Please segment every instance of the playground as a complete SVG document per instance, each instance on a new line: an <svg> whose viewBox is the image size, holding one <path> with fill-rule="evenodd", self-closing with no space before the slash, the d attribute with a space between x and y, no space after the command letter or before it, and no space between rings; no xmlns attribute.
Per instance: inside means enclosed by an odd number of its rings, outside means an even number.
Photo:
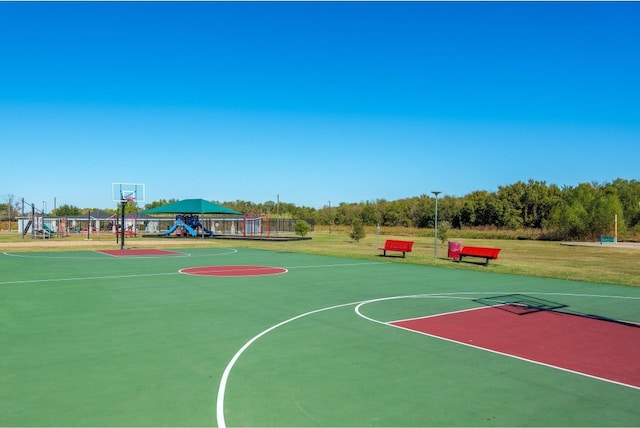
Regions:
<svg viewBox="0 0 640 428"><path fill-rule="evenodd" d="M67 251L4 252L0 256L1 337L4 346L0 367L0 426L374 426L637 426L640 422L640 354L640 288L495 273L486 269L473 271L407 264L382 258L368 260L233 247L229 241L209 241L209 247L144 248Z"/></svg>
<svg viewBox="0 0 640 428"><path fill-rule="evenodd" d="M199 216L195 215L177 215L175 223L166 230L165 236L190 236L194 237L201 236L214 236L214 231L207 228L199 222Z"/></svg>

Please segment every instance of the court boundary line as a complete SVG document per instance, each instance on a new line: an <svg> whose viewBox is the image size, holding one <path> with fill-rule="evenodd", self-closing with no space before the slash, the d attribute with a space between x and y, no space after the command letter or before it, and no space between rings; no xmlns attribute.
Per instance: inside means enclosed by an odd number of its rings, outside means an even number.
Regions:
<svg viewBox="0 0 640 428"><path fill-rule="evenodd" d="M234 354L225 367L220 379L216 399L216 420L218 428L227 428L226 420L224 414L224 398L230 374L233 368L244 352L259 339L271 332L283 326L308 316L331 310L347 307L354 306L354 312L360 317L371 322L409 332L420 334L485 351L560 370L582 376L634 389L640 390L638 387L594 376L515 356L444 338L389 324L391 321L387 322L374 319L361 313L360 308L368 304L384 301L414 298L434 298L472 300L472 297L465 297L461 295L476 296L482 294L497 294L503 292L470 292L460 292L390 296L334 305L306 312L282 321L264 330L251 338ZM584 294L580 293L560 293L528 292L522 291L519 293L547 295L582 297L599 297L616 299L620 298L625 299L640 300L640 297ZM471 308L467 310L474 310L480 308ZM437 316L442 314L434 314Z"/></svg>
<svg viewBox="0 0 640 428"><path fill-rule="evenodd" d="M373 303L388 300L383 298L381 299L375 299L375 302L364 302L355 308L357 314L366 319L395 328L450 342L496 354L547 367L598 380L638 390L640 390L640 386L633 385L617 381L562 367L530 359L480 346L424 332L411 329L393 324L393 323L412 320L442 316L490 308L486 306L476 308L472 308L421 317L416 317L403 320L398 320L383 322L366 316L359 311L359 308L369 303ZM411 298L432 298L428 295L416 295ZM599 297L606 297L615 298L619 296L596 296ZM593 297L586 295L582 297Z"/></svg>
<svg viewBox="0 0 640 428"><path fill-rule="evenodd" d="M39 252L34 255L28 255L33 253L28 252L22 253L3 252L0 254L11 257L30 259L61 259L65 260L80 259L88 259L90 257L74 256L69 257L49 256L45 256L43 252ZM168 257L168 255L156 256L134 256L120 257L101 252L97 250L81 250L77 253L83 252L90 253L97 253L110 257L102 257L90 258L92 260L104 260L121 259L155 259ZM172 258L179 258L192 257L196 258L201 257L210 257L234 254L238 254L238 249L232 248L225 252L206 254L196 254L172 250L168 250L176 252L180 254L171 255ZM72 254L73 251L66 251ZM55 254L53 251L51 254Z"/></svg>
<svg viewBox="0 0 640 428"><path fill-rule="evenodd" d="M40 279L29 280L9 281L0 282L0 286L7 285L15 285L50 282L67 282L82 281L93 280L116 279L128 278L151 277L156 276L179 275L178 271L174 272L157 273L145 274L114 275L103 276L87 277L58 278Z"/></svg>
<svg viewBox="0 0 640 428"><path fill-rule="evenodd" d="M25 280L0 281L0 286L10 285L34 284L52 282L68 282L94 280L115 279L147 277L171 275L187 275L179 271L187 268L180 268L174 272L151 273L143 274L114 275L102 276L73 277L69 278L52 278ZM376 262L368 263L359 263L333 264L286 267L287 271L298 268L329 268L347 266L375 264L386 264L390 262ZM204 255L198 255L192 257L205 257L222 255L237 254L238 250L234 248L233 252L227 253ZM118 260L118 257L102 257L100 258L93 258L90 260ZM154 257L139 257L146 260ZM182 258L182 256L172 256L172 258ZM135 257L128 257L124 259L137 258ZM85 256L80 259L87 259ZM75 259L71 257L66 259ZM161 258L167 257L163 255Z"/></svg>
<svg viewBox="0 0 640 428"><path fill-rule="evenodd" d="M180 251L171 250L163 249L151 249L138 248L134 249L117 250L105 249L96 249L91 251L98 253L109 256L115 258L125 258L129 259L136 258L143 258L147 259L149 258L180 257L191 256L191 254ZM165 253L158 253L151 255L122 255L106 252L109 251L122 251L125 253L130 250L155 251L162 251Z"/></svg>

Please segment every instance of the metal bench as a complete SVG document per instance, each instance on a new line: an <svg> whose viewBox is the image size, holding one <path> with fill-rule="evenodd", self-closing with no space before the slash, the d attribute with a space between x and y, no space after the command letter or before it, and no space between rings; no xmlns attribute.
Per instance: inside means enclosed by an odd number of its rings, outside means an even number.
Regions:
<svg viewBox="0 0 640 428"><path fill-rule="evenodd" d="M602 245L605 243L616 243L616 239L614 236L610 236L600 235L600 244Z"/></svg>
<svg viewBox="0 0 640 428"><path fill-rule="evenodd" d="M500 248L476 247L472 246L464 246L461 251L460 249L458 262L460 262L463 257L477 257L486 259L484 266L488 265L490 259L497 259L499 254L501 250Z"/></svg>
<svg viewBox="0 0 640 428"><path fill-rule="evenodd" d="M387 251L393 251L402 253L402 257L404 258L406 253L412 251L413 241L393 240L386 240L384 247L379 247L378 249L383 251L383 256L386 256Z"/></svg>

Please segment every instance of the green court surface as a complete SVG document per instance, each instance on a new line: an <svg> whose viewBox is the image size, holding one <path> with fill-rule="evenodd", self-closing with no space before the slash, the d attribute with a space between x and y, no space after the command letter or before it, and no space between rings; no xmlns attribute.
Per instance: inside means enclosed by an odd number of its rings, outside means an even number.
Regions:
<svg viewBox="0 0 640 428"><path fill-rule="evenodd" d="M106 427L160 426L413 427L579 426L602 427L640 426L640 388L393 327L388 322L482 307L475 299L517 293L561 303L574 311L640 323L640 288L565 281L395 263L386 259L368 261L254 249L206 248L174 250L180 254L120 257L89 251L13 253L0 254L0 426L29 426ZM181 273L181 269L216 267L216 276ZM264 267L283 268L252 276L250 270ZM640 361L629 371L640 371ZM512 340L528 341L526 335Z"/></svg>

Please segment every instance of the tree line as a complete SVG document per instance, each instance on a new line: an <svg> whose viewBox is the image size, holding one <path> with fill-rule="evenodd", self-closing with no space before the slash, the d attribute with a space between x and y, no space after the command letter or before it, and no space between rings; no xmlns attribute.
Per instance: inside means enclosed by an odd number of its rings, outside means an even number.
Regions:
<svg viewBox="0 0 640 428"><path fill-rule="evenodd" d="M438 196L438 222L454 229L490 227L513 230L530 229L537 230L538 237L543 239L564 240L596 239L601 235L611 236L614 232L614 224L617 216L617 232L621 238L630 231L640 233L640 182L636 180L617 179L610 183L582 183L576 186L561 187L541 181L532 180L499 187L495 192L475 191L461 197L442 195ZM244 201L230 201L221 203L242 212L266 213L283 215L289 215L294 218L311 219L317 224L351 226L357 221L367 226L400 227L423 229L433 228L435 221L435 196L423 194L419 196L404 199L389 201L383 199L356 203L341 203L334 207L326 206L320 209L297 207L293 204L268 202L264 204L255 204Z"/></svg>
<svg viewBox="0 0 640 428"><path fill-rule="evenodd" d="M491 227L501 229L517 230L526 229L537 230L538 236L544 239L596 239L601 235L612 235L616 216L618 234L622 238L629 232L640 233L640 181L619 178L609 183L582 183L576 186L559 186L541 181L532 180L501 186L494 192L479 190L460 197L443 194L438 197L438 227L449 227L454 229ZM433 229L435 221L435 196L423 194L415 197L390 201L382 199L355 203L343 202L335 206L325 206L318 209L281 201L258 203L246 201L212 201L243 213L266 214L272 217L284 217L309 220L321 225L352 226L357 223L366 226L399 227L422 229ZM60 216L82 215L91 209L82 209L69 205L62 205L49 214ZM6 219L20 214L19 204L12 205L8 201L0 206L0 214ZM140 207L132 203L127 204L126 211L144 210L178 201L161 199ZM102 210L116 214L116 208Z"/></svg>

